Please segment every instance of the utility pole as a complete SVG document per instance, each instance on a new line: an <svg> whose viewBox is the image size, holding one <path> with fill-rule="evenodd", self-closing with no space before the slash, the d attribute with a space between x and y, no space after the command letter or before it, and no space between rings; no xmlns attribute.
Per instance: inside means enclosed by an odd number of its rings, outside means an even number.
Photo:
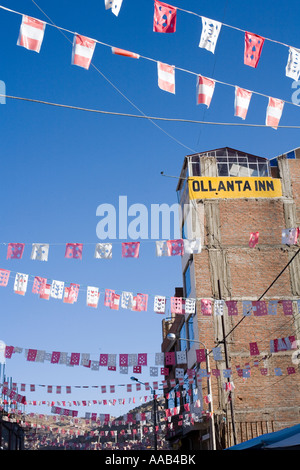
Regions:
<svg viewBox="0 0 300 470"><path fill-rule="evenodd" d="M223 343L224 347L225 360L226 368L229 369L229 363L227 347L225 330L224 317L225 316L221 315L222 331L223 336L223 340L218 343ZM231 389L229 392L229 397L231 416L234 445L238 444L237 443L236 440L236 436L235 423L233 405ZM220 280L218 280L218 287L219 299L222 300L220 284ZM230 378L228 377L226 382L230 382Z"/></svg>

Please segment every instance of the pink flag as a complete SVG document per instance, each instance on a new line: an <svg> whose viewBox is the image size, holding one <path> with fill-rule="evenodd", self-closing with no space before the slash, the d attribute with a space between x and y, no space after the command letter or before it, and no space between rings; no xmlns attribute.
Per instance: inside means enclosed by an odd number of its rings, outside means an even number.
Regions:
<svg viewBox="0 0 300 470"><path fill-rule="evenodd" d="M53 350L51 357L51 363L56 364L54 363L59 363L60 356L60 352L54 351Z"/></svg>
<svg viewBox="0 0 300 470"><path fill-rule="evenodd" d="M99 365L102 366L107 366L108 364L108 354L100 354Z"/></svg>
<svg viewBox="0 0 300 470"><path fill-rule="evenodd" d="M9 243L8 246L7 255L7 259L21 259L23 255L25 244L23 243Z"/></svg>
<svg viewBox="0 0 300 470"><path fill-rule="evenodd" d="M249 246L250 248L254 248L258 242L259 236L259 232L252 232L250 233Z"/></svg>
<svg viewBox="0 0 300 470"><path fill-rule="evenodd" d="M249 343L250 355L259 355L259 350L256 342L252 342L254 343Z"/></svg>
<svg viewBox="0 0 300 470"><path fill-rule="evenodd" d="M46 284L43 292L40 293L40 298L42 299L49 300L50 296L51 286L50 284Z"/></svg>
<svg viewBox="0 0 300 470"><path fill-rule="evenodd" d="M178 239L174 240L169 240L167 241L168 255L171 256L180 255L181 257L184 253L184 244L182 239Z"/></svg>
<svg viewBox="0 0 300 470"><path fill-rule="evenodd" d="M120 295L113 293L112 296L110 307L110 308L115 310L119 310L120 296Z"/></svg>
<svg viewBox="0 0 300 470"><path fill-rule="evenodd" d="M17 44L25 48L39 53L43 40L45 27L45 23L43 22L27 16L22 14L22 23L20 29L19 36Z"/></svg>
<svg viewBox="0 0 300 470"><path fill-rule="evenodd" d="M123 56L132 58L139 59L140 55L137 54L129 51L114 47L112 47L112 53L114 54Z"/></svg>
<svg viewBox="0 0 300 470"><path fill-rule="evenodd" d="M174 351L169 351L171 352L165 352L165 364L168 365L174 365L176 364L176 360L175 353Z"/></svg>
<svg viewBox="0 0 300 470"><path fill-rule="evenodd" d="M10 274L10 272L9 270L1 269L0 272L0 286L7 286Z"/></svg>
<svg viewBox="0 0 300 470"><path fill-rule="evenodd" d="M37 350L35 349L29 349L28 352L27 357L27 361L35 361L37 353Z"/></svg>
<svg viewBox="0 0 300 470"><path fill-rule="evenodd" d="M266 116L266 126L269 126L275 129L277 129L282 114L284 103L282 100L269 97L269 99Z"/></svg>
<svg viewBox="0 0 300 470"><path fill-rule="evenodd" d="M135 258L138 258L139 256L139 252L140 242L126 242L122 243L122 257L125 258L131 257Z"/></svg>
<svg viewBox="0 0 300 470"><path fill-rule="evenodd" d="M260 57L262 49L264 42L264 38L258 35L247 32L245 32L245 39L244 60L244 64L255 68L257 67Z"/></svg>
<svg viewBox="0 0 300 470"><path fill-rule="evenodd" d="M65 289L63 302L72 304L76 302L78 298L79 287L81 287L77 284L70 283L70 287L66 287Z"/></svg>
<svg viewBox="0 0 300 470"><path fill-rule="evenodd" d="M14 353L14 346L6 346L5 349L5 358L11 358L13 353Z"/></svg>
<svg viewBox="0 0 300 470"><path fill-rule="evenodd" d="M73 365L79 365L80 355L80 353L71 353L70 364Z"/></svg>
<svg viewBox="0 0 300 470"><path fill-rule="evenodd" d="M120 354L119 357L119 365L122 366L128 366L128 354Z"/></svg>
<svg viewBox="0 0 300 470"><path fill-rule="evenodd" d="M138 356L138 360L137 365L143 366L144 364L146 367L147 363L147 353L139 353Z"/></svg>
<svg viewBox="0 0 300 470"><path fill-rule="evenodd" d="M198 363L200 363L206 361L206 354L205 349L197 349L196 352L196 358Z"/></svg>
<svg viewBox="0 0 300 470"><path fill-rule="evenodd" d="M177 11L176 7L171 6L167 4L155 0L154 9L154 17L153 30L154 32L169 33L174 33L176 30L176 21Z"/></svg>
<svg viewBox="0 0 300 470"><path fill-rule="evenodd" d="M234 103L235 111L235 116L237 116L243 119L247 118L246 117L251 98L252 94L252 92L241 88L236 86L235 89L235 105Z"/></svg>
<svg viewBox="0 0 300 470"><path fill-rule="evenodd" d="M159 62L157 62L158 78L158 84L159 88L165 91L175 94L175 70L174 66L172 66Z"/></svg>
<svg viewBox="0 0 300 470"><path fill-rule="evenodd" d="M73 43L72 60L72 64L82 67L88 70L92 59L96 43L95 41L86 37L76 34L74 37Z"/></svg>
<svg viewBox="0 0 300 470"><path fill-rule="evenodd" d="M77 243L68 243L66 244L65 257L68 258L82 259L82 256L83 244Z"/></svg>
<svg viewBox="0 0 300 470"><path fill-rule="evenodd" d="M104 302L104 306L110 307L112 301L112 297L115 292L114 290L109 289L105 289L105 295Z"/></svg>
<svg viewBox="0 0 300 470"><path fill-rule="evenodd" d="M146 294L137 294L136 299L136 310L139 311L147 311L148 295Z"/></svg>
<svg viewBox="0 0 300 470"><path fill-rule="evenodd" d="M183 306L182 298L180 297L171 297L171 313L180 314L184 313L182 308Z"/></svg>
<svg viewBox="0 0 300 470"><path fill-rule="evenodd" d="M37 294L43 294L45 290L47 280L48 279L37 276L35 276L32 291L32 293Z"/></svg>
<svg viewBox="0 0 300 470"><path fill-rule="evenodd" d="M212 301L208 299L201 299L201 313L208 316L212 315Z"/></svg>
<svg viewBox="0 0 300 470"><path fill-rule="evenodd" d="M279 302L282 304L283 308L284 315L293 315L293 301L289 300L283 300Z"/></svg>
<svg viewBox="0 0 300 470"><path fill-rule="evenodd" d="M215 81L199 75L197 78L197 104L204 104L209 108L214 91L215 85Z"/></svg>
<svg viewBox="0 0 300 470"><path fill-rule="evenodd" d="M137 374L135 373L141 373L141 366L139 365L135 366L133 366L133 373ZM137 385L139 385L138 383Z"/></svg>
<svg viewBox="0 0 300 470"><path fill-rule="evenodd" d="M238 315L237 301L230 300L232 301L226 301L226 303L228 310L228 314L229 316Z"/></svg>

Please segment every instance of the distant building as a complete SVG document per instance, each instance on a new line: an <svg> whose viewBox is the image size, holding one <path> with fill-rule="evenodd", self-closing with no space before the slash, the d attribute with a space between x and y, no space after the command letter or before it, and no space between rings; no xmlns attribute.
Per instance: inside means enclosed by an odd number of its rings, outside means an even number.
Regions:
<svg viewBox="0 0 300 470"><path fill-rule="evenodd" d="M174 296L197 299L195 315L173 314L169 320L163 321L163 335L162 352L187 351L187 364L169 366L168 385L175 376L177 366L185 368L184 385L169 386L165 391L168 409L180 411L169 417L167 440L176 447L180 446L185 449L198 449L225 448L263 434L298 424L300 420L300 373L297 354L300 326L298 306L300 299L300 261L299 246L282 239L283 230L300 227L300 148L270 160L229 148L222 148L185 157L177 188L178 200L184 209L182 220L182 239L201 238L202 252L182 255L183 290L175 292ZM199 360L198 351L205 348L209 351L210 382L203 374L207 369L207 364ZM201 311L202 299L211 301L211 315ZM223 310L215 311L217 300L222 300ZM183 340L170 340L167 335L171 332ZM258 243L251 244L251 233L258 237ZM220 360L215 360L214 353L221 352ZM189 402L188 414L182 406ZM213 421L208 412L213 406ZM194 374L194 381L188 375Z"/></svg>

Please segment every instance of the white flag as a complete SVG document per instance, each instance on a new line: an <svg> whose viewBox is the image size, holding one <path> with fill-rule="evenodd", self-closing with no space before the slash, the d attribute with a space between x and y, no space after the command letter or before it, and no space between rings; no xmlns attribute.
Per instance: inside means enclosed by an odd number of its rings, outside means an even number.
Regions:
<svg viewBox="0 0 300 470"><path fill-rule="evenodd" d="M99 243L97 244L96 244L94 257L97 258L102 258L111 259L112 257L112 244L110 243Z"/></svg>
<svg viewBox="0 0 300 470"><path fill-rule="evenodd" d="M155 296L154 303L154 312L159 313L164 313L165 311L166 302L166 298L163 296Z"/></svg>
<svg viewBox="0 0 300 470"><path fill-rule="evenodd" d="M199 238L195 239L190 239L192 240L185 239L183 240L184 246L184 252L190 254L196 253L200 253L201 251L201 239Z"/></svg>
<svg viewBox="0 0 300 470"><path fill-rule="evenodd" d="M116 15L114 16L118 16L120 10L122 5L122 1L124 0L104 0L105 4L105 9L112 9L112 12Z"/></svg>
<svg viewBox="0 0 300 470"><path fill-rule="evenodd" d="M64 294L64 282L62 281L53 280L51 285L50 296L53 298L58 299L62 299Z"/></svg>
<svg viewBox="0 0 300 470"><path fill-rule="evenodd" d="M97 308L100 294L99 293L99 288L97 287L88 286L87 291L87 306Z"/></svg>
<svg viewBox="0 0 300 470"><path fill-rule="evenodd" d="M21 295L25 295L27 289L28 281L28 274L18 273L16 273L14 285L14 292Z"/></svg>
<svg viewBox="0 0 300 470"><path fill-rule="evenodd" d="M49 244L33 243L32 246L31 259L34 260L44 261L48 261L49 248Z"/></svg>
<svg viewBox="0 0 300 470"><path fill-rule="evenodd" d="M202 32L200 40L199 47L204 48L209 51L213 53L214 53L216 45L221 28L222 24L220 22L203 17L202 18Z"/></svg>
<svg viewBox="0 0 300 470"><path fill-rule="evenodd" d="M121 295L121 307L124 309L131 309L133 305L133 294L130 292L125 292L123 291Z"/></svg>
<svg viewBox="0 0 300 470"><path fill-rule="evenodd" d="M299 80L300 70L300 49L296 49L296 48L291 47L289 48L289 52L288 61L286 67L286 76L295 80Z"/></svg>
<svg viewBox="0 0 300 470"><path fill-rule="evenodd" d="M196 303L196 299L192 298L186 298L185 301L185 313L188 314L193 314L195 313Z"/></svg>
<svg viewBox="0 0 300 470"><path fill-rule="evenodd" d="M156 256L160 257L163 256L169 256L168 248L167 243L166 241L156 241Z"/></svg>

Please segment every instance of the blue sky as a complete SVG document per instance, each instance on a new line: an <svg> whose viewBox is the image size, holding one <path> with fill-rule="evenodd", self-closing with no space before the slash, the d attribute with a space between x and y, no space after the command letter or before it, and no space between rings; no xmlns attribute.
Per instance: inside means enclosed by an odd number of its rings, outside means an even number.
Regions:
<svg viewBox="0 0 300 470"><path fill-rule="evenodd" d="M103 203L118 205L119 195L127 196L128 204L141 203L150 209L151 204L176 203L176 179L161 176L161 171L168 175L179 176L185 155L226 146L268 158L274 157L299 146L299 130L235 126L222 126L167 122L157 122L160 129L147 120L96 114L8 99L0 108L1 161L0 252L1 268L61 280L122 291L149 293L149 312L137 313L121 309L115 312L103 307L103 295L96 310L85 307L85 293L80 294L77 304L70 306L56 300L42 301L31 293L30 286L24 298L13 293L13 275L8 286L0 291L1 313L1 340L9 345L53 351L88 352L94 360L101 353L149 353L149 365L154 365L154 353L160 351L162 316L153 313L153 295L173 296L175 286L182 286L180 258L156 258L154 241L141 241L140 259L121 259L120 243L114 243L113 260L94 260L94 245L98 242L96 208ZM16 45L21 21L21 16L0 10L0 79L5 82L8 95L121 113L139 114L137 108L146 115L203 121L264 125L268 98L253 94L246 122L233 116L234 88L217 83L210 108L196 104L196 76L176 69L176 95L166 93L157 87L156 60L265 95L292 101L292 79L285 77L288 48L266 40L259 64L256 70L243 64L244 33L223 25L214 54L198 47L202 26L200 17L177 11L177 30L175 34L153 33L154 0L124 0L118 18L104 7L104 1L71 2L64 0L49 2L38 0L37 4L59 26L108 44L135 52L154 60L135 60L113 55L110 48L97 44L92 62L100 72L92 67L87 71L71 64L71 44L58 30L47 25L41 52L37 54ZM299 47L298 2L263 1L255 8L252 2L212 0L208 2L178 0L170 4L295 47ZM93 372L82 367L70 368L48 364L27 363L23 354L7 361L7 373L17 383L56 385L105 385L130 383L129 376L115 372ZM44 393L41 389L34 393L26 392L27 400L91 399L112 398L118 395L101 396L96 389L78 389L70 396ZM1 5L42 20L48 20L32 1L3 1ZM50 243L49 261L45 263L30 260L32 242ZM286 103L280 124L287 126L299 125L300 108ZM22 261L6 260L6 245L9 241L26 243ZM64 245L68 242L84 243L83 260L64 259ZM80 417L88 411L118 415L130 410L131 406L78 408ZM147 367L140 380L150 380ZM128 396L121 386L119 396ZM40 406L27 411L42 412ZM73 34L65 33L72 42Z"/></svg>

